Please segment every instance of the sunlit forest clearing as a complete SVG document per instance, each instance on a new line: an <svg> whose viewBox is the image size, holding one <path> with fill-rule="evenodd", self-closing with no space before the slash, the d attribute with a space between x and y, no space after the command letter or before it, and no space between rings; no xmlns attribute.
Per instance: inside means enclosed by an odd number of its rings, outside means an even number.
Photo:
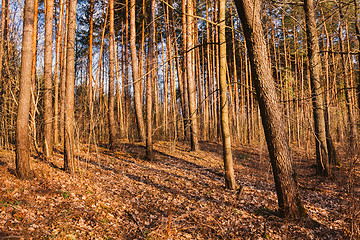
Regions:
<svg viewBox="0 0 360 240"><path fill-rule="evenodd" d="M360 169L358 144L360 105L360 31L359 4L357 0L316 1L312 0L277 1L269 0L180 0L23 0L17 1L1 0L0 28L0 239L360 239Z"/></svg>

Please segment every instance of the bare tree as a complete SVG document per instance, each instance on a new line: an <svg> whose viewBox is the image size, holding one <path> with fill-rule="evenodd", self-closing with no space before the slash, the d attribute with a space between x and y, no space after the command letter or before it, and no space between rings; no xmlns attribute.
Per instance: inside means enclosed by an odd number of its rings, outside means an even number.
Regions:
<svg viewBox="0 0 360 240"><path fill-rule="evenodd" d="M76 22L76 18L77 0L68 0L69 2L68 6L69 10L68 23L67 47L66 62L66 93L65 116L64 137L65 135L64 158L64 169L70 173L75 173L74 154L74 115L74 96L75 74L75 40Z"/></svg>
<svg viewBox="0 0 360 240"><path fill-rule="evenodd" d="M51 156L53 151L53 134L52 127L53 117L52 110L53 112L52 105L52 62L53 40L53 12L54 0L46 0L45 9L45 40L44 63L44 151L47 158Z"/></svg>
<svg viewBox="0 0 360 240"><path fill-rule="evenodd" d="M114 88L114 81L115 77L114 73L115 67L115 53L114 46L115 42L114 21L114 0L110 0L109 5L110 14L109 27L110 27L109 32L110 36L109 37L109 87L108 108L109 130L109 145L110 149L114 148L115 142L115 134L116 136L115 130L115 124L114 109L115 105Z"/></svg>
<svg viewBox="0 0 360 240"><path fill-rule="evenodd" d="M148 159L149 160L153 160L153 156L152 133L152 83L155 76L155 40L155 0L151 0L151 7L150 24L149 47L149 63L150 73L148 77L147 75L146 82L146 105L147 109L146 114L147 125L146 142L146 155Z"/></svg>
<svg viewBox="0 0 360 240"><path fill-rule="evenodd" d="M16 127L16 171L19 178L28 178L32 177L32 174L30 166L30 159L29 142L28 129L30 108L31 88L32 55L33 39L34 10L34 0L26 0L24 7L23 31L21 63L20 90L18 105Z"/></svg>
<svg viewBox="0 0 360 240"><path fill-rule="evenodd" d="M141 90L140 85L142 81L143 80L139 78L138 61L136 45L136 26L135 22L136 18L135 13L136 2L135 0L131 0L130 3L130 46L132 62L133 83L134 85L134 94L135 108L137 123L138 131L140 138L141 142L145 140L145 130L142 110L142 106L140 88Z"/></svg>
<svg viewBox="0 0 360 240"><path fill-rule="evenodd" d="M317 173L326 176L330 174L328 151L326 138L325 119L325 108L324 103L323 88L321 82L321 73L322 69L321 65L321 61L319 53L320 52L318 38L315 16L314 4L313 0L304 0L304 6L306 25L309 66L310 73L311 91L312 100L313 108L314 126L316 147L316 151Z"/></svg>
<svg viewBox="0 0 360 240"><path fill-rule="evenodd" d="M189 100L190 124L191 146L191 150L196 151L199 149L198 138L197 109L196 100L196 91L195 72L195 68L194 70L195 64L194 57L195 53L194 49L194 38L195 34L194 25L196 23L196 19L193 17L194 13L194 4L193 0L187 0L187 24L186 28L187 32L186 36L187 38L187 49L186 58L187 66L186 64L187 74L188 92Z"/></svg>
<svg viewBox="0 0 360 240"><path fill-rule="evenodd" d="M228 88L227 83L227 70L226 47L226 39L225 34L226 30L225 19L225 7L226 1L219 0L219 42L220 46L219 50L220 58L220 73L219 77L220 89L220 102L221 124L222 135L223 147L223 156L225 171L225 184L226 188L231 189L236 189L236 184L233 166L233 161L231 145L231 139L230 134L228 106L227 95Z"/></svg>
<svg viewBox="0 0 360 240"><path fill-rule="evenodd" d="M246 40L251 66L253 80L260 108L261 117L269 152L274 178L280 213L286 217L298 218L307 215L301 200L295 178L295 173L292 167L292 162L287 135L285 131L284 122L281 117L281 113L278 106L279 102L272 74L270 62L264 37L261 19L261 4L255 0L235 0L236 7L242 24L244 33Z"/></svg>

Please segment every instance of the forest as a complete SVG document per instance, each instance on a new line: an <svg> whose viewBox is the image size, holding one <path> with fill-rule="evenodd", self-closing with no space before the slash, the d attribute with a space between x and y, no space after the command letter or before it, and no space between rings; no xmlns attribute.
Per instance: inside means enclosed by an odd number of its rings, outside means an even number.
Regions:
<svg viewBox="0 0 360 240"><path fill-rule="evenodd" d="M0 239L360 239L360 166L358 144L360 116L360 24L358 0L178 0L1 0L0 39Z"/></svg>

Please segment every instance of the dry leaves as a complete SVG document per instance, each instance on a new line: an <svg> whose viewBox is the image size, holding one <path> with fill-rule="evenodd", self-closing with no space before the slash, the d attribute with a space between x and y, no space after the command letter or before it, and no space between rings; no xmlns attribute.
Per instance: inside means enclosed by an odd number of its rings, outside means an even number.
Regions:
<svg viewBox="0 0 360 240"><path fill-rule="evenodd" d="M36 176L34 180L20 181L14 175L14 153L7 151L0 151L0 239L166 239L346 239L351 235L350 220L356 228L356 219L349 219L349 207L348 186L346 182L346 169L335 169L336 175L340 176L342 181L318 178L313 173L312 163L304 159L306 155L299 150L294 155L303 200L310 216L308 220L296 222L279 218L276 214L277 200L272 179L271 170L265 152L249 146L234 148L237 182L242 188L238 191L229 191L224 188L221 147L218 143L205 142L201 143L202 152L192 153L186 144L178 143L175 147L166 142L155 143L156 160L149 162L144 160L145 148L138 144L123 143L120 148L112 152L100 147L98 153L87 154L87 146L82 146L78 159L79 170L73 177L61 170L63 160L61 154L56 154L50 162L31 161ZM359 194L359 187L357 184L354 194L356 199Z"/></svg>

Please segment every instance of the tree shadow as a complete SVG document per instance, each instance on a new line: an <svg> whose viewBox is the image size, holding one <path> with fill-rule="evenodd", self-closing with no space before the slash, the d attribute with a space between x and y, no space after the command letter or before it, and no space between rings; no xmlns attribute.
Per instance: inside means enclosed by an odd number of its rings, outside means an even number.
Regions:
<svg viewBox="0 0 360 240"><path fill-rule="evenodd" d="M184 170L200 175L205 176L213 180L221 178L222 180L225 176L224 173L220 170L214 168L210 168L191 162L179 157L173 156L161 151L153 150L154 154L154 159L152 163L160 165L164 165L170 168L174 168L174 167L179 169ZM124 147L123 151L126 151L129 155L135 159L139 158L145 161L147 161L145 154L146 149L144 146L128 143ZM102 153L118 158L118 156L110 151L106 150Z"/></svg>

